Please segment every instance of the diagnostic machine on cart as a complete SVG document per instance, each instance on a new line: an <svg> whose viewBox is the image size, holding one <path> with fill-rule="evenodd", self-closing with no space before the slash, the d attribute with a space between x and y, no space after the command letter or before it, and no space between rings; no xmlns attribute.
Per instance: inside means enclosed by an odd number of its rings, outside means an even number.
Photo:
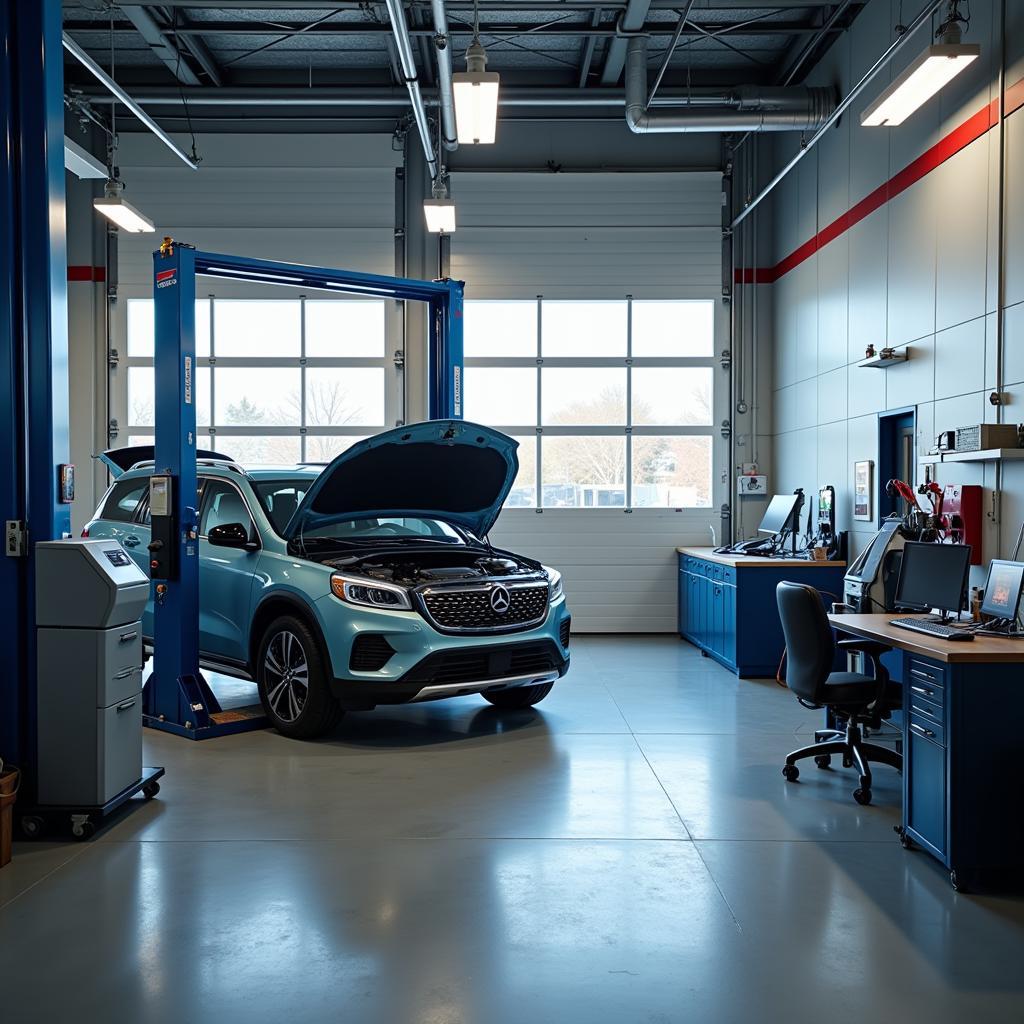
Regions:
<svg viewBox="0 0 1024 1024"><path fill-rule="evenodd" d="M142 768L142 682L143 662L141 616L149 596L150 582L115 539L69 539L37 543L35 549L36 573L38 770L36 804L21 811L22 831L31 838L42 833L46 821L69 827L76 838L88 838L100 819L141 791L148 798L155 795L163 768Z"/></svg>

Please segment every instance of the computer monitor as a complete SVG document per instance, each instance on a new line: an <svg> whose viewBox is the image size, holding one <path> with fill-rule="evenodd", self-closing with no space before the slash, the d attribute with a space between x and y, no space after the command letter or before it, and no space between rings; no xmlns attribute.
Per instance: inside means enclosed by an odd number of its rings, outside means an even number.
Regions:
<svg viewBox="0 0 1024 1024"><path fill-rule="evenodd" d="M794 528L796 524L791 522L800 494L788 494L774 495L766 510L758 529L758 533L773 534L779 534L788 528Z"/></svg>
<svg viewBox="0 0 1024 1024"><path fill-rule="evenodd" d="M938 608L943 614L957 612L965 607L966 593L971 553L971 545L910 542L904 545L894 604L900 608L922 611Z"/></svg>
<svg viewBox="0 0 1024 1024"><path fill-rule="evenodd" d="M1024 563L1002 560L992 560L989 567L981 609L982 614L1002 619L1016 620L1024 586Z"/></svg>

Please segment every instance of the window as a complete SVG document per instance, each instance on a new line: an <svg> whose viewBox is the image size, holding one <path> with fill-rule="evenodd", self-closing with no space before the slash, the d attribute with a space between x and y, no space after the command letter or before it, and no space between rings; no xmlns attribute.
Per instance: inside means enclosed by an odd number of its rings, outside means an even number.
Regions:
<svg viewBox="0 0 1024 1024"><path fill-rule="evenodd" d="M148 478L117 482L113 487L106 501L100 518L113 521L129 522L133 520L134 515L141 499L148 492Z"/></svg>
<svg viewBox="0 0 1024 1024"><path fill-rule="evenodd" d="M467 301L465 308L465 417L495 426L519 440L520 470L506 504L514 507L639 508L709 508L712 504L714 413L714 300L632 300L572 301L539 299L526 301Z"/></svg>
<svg viewBox="0 0 1024 1024"><path fill-rule="evenodd" d="M205 537L213 527L230 524L241 523L251 534L252 528L252 521L245 502L237 488L225 481L209 479L204 487L203 506L200 524L200 535Z"/></svg>
<svg viewBox="0 0 1024 1024"><path fill-rule="evenodd" d="M385 429L389 363L386 359L386 303L381 300L347 299L224 299L213 296L196 302L196 366L193 377L199 445L222 451L246 465L293 465L304 461L327 462L359 440ZM154 310L152 299L129 299L126 304L127 356L123 373L124 418L128 425L119 435L129 443L151 438L155 421Z"/></svg>

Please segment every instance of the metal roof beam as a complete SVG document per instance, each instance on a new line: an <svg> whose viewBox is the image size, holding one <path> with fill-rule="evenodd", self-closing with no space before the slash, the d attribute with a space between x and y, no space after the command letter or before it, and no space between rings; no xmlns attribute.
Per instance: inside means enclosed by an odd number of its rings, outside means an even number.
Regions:
<svg viewBox="0 0 1024 1024"><path fill-rule="evenodd" d="M162 28L148 11L141 6L131 5L122 5L120 9L124 16L129 20L156 55L165 65L180 83L191 86L200 85L199 79L179 50L168 41Z"/></svg>

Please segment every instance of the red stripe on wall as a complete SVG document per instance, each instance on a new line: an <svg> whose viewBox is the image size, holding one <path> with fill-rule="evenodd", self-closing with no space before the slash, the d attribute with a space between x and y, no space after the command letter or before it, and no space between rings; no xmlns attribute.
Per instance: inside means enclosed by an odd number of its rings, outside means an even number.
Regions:
<svg viewBox="0 0 1024 1024"><path fill-rule="evenodd" d="M997 98L979 110L882 185L877 188L772 267L736 269L735 282L742 284L771 284L812 256L819 250L930 173L999 123L999 102ZM1024 106L1024 78L1006 90L1005 117Z"/></svg>
<svg viewBox="0 0 1024 1024"><path fill-rule="evenodd" d="M73 265L69 265L67 272L67 280L70 282L101 282L105 281L105 268L101 266Z"/></svg>

